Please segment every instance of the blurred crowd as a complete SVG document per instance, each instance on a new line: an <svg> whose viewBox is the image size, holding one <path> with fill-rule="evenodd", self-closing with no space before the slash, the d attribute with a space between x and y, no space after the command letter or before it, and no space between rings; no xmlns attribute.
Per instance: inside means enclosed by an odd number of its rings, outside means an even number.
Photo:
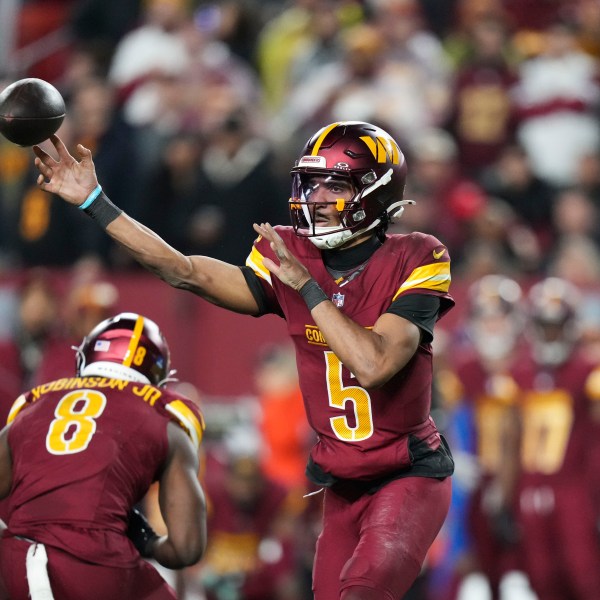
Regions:
<svg viewBox="0 0 600 600"><path fill-rule="evenodd" d="M395 232L422 231L438 236L450 251L459 315L435 336L435 418L450 440L457 463L452 512L410 600L597 600L600 596L599 490L600 356L600 2L595 0L298 0L15 0L4 3L0 15L0 87L26 76L45 78L62 91L68 112L59 133L70 149L80 142L92 150L100 182L111 200L181 250L243 264L252 242L254 221L288 224L289 170L309 135L328 122L361 119L379 124L398 140L409 166L406 196L417 201L393 227ZM208 425L204 477L211 508L207 559L176 577L180 597L192 600L302 600L310 598L311 555L320 513L303 474L306 450L313 441L304 421L292 354L286 346L268 348L258 359L250 403L205 406ZM72 370L70 346L117 306L119 292L110 275L139 268L84 215L36 188L31 151L0 139L0 275L21 273L18 291L0 287L0 417L22 389ZM67 290L56 290L47 269L68 270Z"/></svg>

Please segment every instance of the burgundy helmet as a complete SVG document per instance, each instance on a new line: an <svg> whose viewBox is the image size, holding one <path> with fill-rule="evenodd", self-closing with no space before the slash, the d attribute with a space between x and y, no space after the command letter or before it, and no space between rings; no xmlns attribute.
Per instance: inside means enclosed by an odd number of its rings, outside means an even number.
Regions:
<svg viewBox="0 0 600 600"><path fill-rule="evenodd" d="M556 277L548 277L532 286L528 294L530 323L531 321L530 335L534 357L539 364L556 366L566 361L570 356L580 334L578 316L581 294L577 286L566 280Z"/></svg>
<svg viewBox="0 0 600 600"><path fill-rule="evenodd" d="M93 375L129 379L141 382L147 382L153 385L160 385L166 381L170 372L170 354L168 344L157 324L151 320L135 313L121 313L99 323L84 339L77 350L77 376Z"/></svg>
<svg viewBox="0 0 600 600"><path fill-rule="evenodd" d="M333 248L366 231L379 227L385 230L390 219L399 217L403 211L403 205L414 202L403 199L407 169L404 156L395 140L384 130L367 122L349 121L331 124L321 129L310 138L291 172L292 176L292 196L289 202L291 221L295 232L298 236L310 238L319 248ZM347 179L351 184L355 195L348 201L335 202L340 214L341 223L339 227L320 227L315 224L315 203L309 201L310 193L309 179L315 176L324 176Z"/></svg>

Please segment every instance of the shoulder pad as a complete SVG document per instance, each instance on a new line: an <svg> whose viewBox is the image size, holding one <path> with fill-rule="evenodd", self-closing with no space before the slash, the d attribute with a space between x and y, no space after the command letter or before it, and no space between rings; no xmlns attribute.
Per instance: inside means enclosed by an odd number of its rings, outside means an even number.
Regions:
<svg viewBox="0 0 600 600"><path fill-rule="evenodd" d="M171 420L178 424L190 438L197 450L200 445L205 427L204 421L200 412L196 408L192 409L189 404L180 399L174 399L163 405Z"/></svg>

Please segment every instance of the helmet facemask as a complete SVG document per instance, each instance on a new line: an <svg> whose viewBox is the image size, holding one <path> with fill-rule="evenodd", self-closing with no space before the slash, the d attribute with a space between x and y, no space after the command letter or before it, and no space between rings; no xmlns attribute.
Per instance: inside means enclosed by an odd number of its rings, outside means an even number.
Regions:
<svg viewBox="0 0 600 600"><path fill-rule="evenodd" d="M375 171L370 171L362 174L357 182L357 176L348 173L334 172L323 170L293 171L292 188L292 197L289 202L290 217L296 235L309 238L319 249L330 249L338 247L350 240L385 223L400 218L406 204L415 204L410 200L402 200L392 203L386 208L383 204L374 207L379 216L369 219L370 213L374 212L373 205L365 206L364 199L372 192L390 182L392 174L391 169L378 180ZM311 198L320 186L336 183L336 181L343 182L351 188L352 194L349 199L341 197L325 202L313 201ZM339 225L329 226L319 226L318 209L327 205L335 205L339 215ZM315 182L316 177L323 181Z"/></svg>

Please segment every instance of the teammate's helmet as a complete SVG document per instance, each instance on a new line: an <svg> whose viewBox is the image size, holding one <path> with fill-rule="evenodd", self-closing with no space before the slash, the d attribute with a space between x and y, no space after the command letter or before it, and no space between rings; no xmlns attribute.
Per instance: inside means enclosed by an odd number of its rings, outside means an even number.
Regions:
<svg viewBox="0 0 600 600"><path fill-rule="evenodd" d="M580 293L577 287L565 280L555 277L549 277L534 285L528 295L531 325L531 338L534 357L539 364L553 366L561 364L569 357L580 332L577 326L577 314L580 297Z"/></svg>
<svg viewBox="0 0 600 600"><path fill-rule="evenodd" d="M468 332L476 350L483 358L491 360L506 358L515 347L523 326L522 289L516 281L506 276L500 275L486 275L472 284L468 291Z"/></svg>
<svg viewBox="0 0 600 600"><path fill-rule="evenodd" d="M99 323L83 340L77 351L77 375L82 376L93 375L118 378L159 385L165 383L170 371L170 354L167 342L157 324L151 320L135 313L121 313Z"/></svg>
<svg viewBox="0 0 600 600"><path fill-rule="evenodd" d="M291 221L295 232L298 236L307 237L320 248L335 248L362 233L380 226L385 230L390 219L399 217L404 210L403 205L415 202L403 200L403 196L407 170L405 158L396 141L384 130L370 123L349 121L330 124L317 132L310 138L291 172L292 176L292 196L289 202ZM311 191L308 180L316 175L347 179L351 183L354 194L350 200L335 202L340 214L341 223L339 227L320 227L316 225L315 213L316 207L309 199Z"/></svg>

